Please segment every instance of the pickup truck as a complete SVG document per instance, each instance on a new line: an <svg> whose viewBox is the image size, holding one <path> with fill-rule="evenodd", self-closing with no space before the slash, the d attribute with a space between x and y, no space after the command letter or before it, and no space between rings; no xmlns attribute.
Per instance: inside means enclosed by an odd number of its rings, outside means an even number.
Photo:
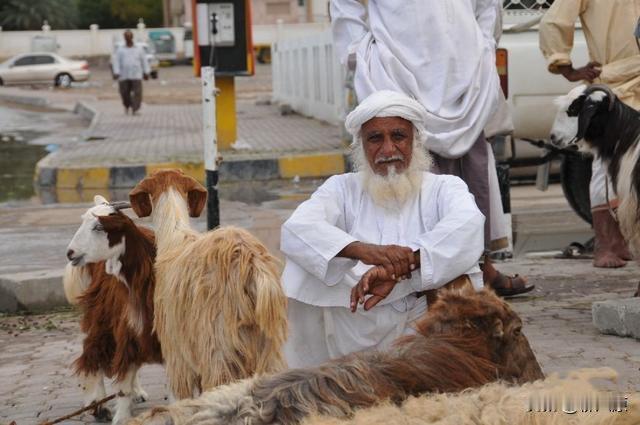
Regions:
<svg viewBox="0 0 640 425"><path fill-rule="evenodd" d="M538 186L545 188L549 172L560 173L564 191L568 201L577 214L587 221L591 221L589 204L588 183L591 172L589 158L584 159L576 155L561 155L562 163L558 168L558 161L550 170L550 163L541 164L541 157L548 152L543 147L549 135L556 111L553 102L555 97L566 94L576 83L570 83L561 76L548 72L546 62L539 48L538 24L545 11L553 2L541 0L505 0L503 12L503 32L498 45L497 64L502 86L514 122L514 132L509 143L499 144L496 153L498 161L511 166L510 172L512 176L532 175L536 172L534 166L541 166L538 170ZM580 67L589 61L586 43L579 23L577 21L571 60Z"/></svg>

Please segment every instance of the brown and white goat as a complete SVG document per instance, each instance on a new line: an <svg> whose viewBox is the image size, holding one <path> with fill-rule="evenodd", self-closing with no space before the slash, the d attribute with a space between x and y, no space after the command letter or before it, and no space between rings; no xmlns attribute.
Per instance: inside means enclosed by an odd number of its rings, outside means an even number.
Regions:
<svg viewBox="0 0 640 425"><path fill-rule="evenodd" d="M140 217L151 216L154 224L158 253L155 265L156 276L155 311L154 326L161 344L170 386L176 398L191 397L198 393L235 380L281 370L285 367L282 348L287 332L286 297L281 286L277 259L270 254L264 245L247 231L229 225L201 235L190 227L189 216L198 217L206 204L207 192L197 181L178 170L161 170L141 181L130 193L131 206Z"/></svg>
<svg viewBox="0 0 640 425"><path fill-rule="evenodd" d="M82 378L86 405L105 397L104 376L115 378L115 390L118 394L113 424L121 424L131 416L131 403L133 397L146 399L146 395L137 383L137 371L145 363L162 363L161 349L153 327L153 299L155 284L153 269L155 254L154 233L149 229L136 226L133 221L102 197L96 195L95 205L82 216L83 221L68 247L67 256L73 266L82 267L83 271L66 274L65 284L68 294L82 294L75 297L82 311L81 328L85 335L82 354L74 363L76 371ZM93 414L100 419L108 419L111 414L107 408L98 408ZM81 290L88 276L91 280L86 289Z"/></svg>
<svg viewBox="0 0 640 425"><path fill-rule="evenodd" d="M376 405L386 401L400 403L408 397L428 393L457 392L499 380L515 383L522 383L542 379L544 376L526 338L521 332L522 322L514 311L491 291L484 290L476 293L472 290L461 292L445 291L416 325L417 334L400 338L389 352L368 350L348 355L315 368L295 369L272 375L241 381L204 394L198 399L181 401L166 407L157 407L130 422L137 425L144 424L237 425L298 424L310 415L325 415L341 418L351 417L356 410Z"/></svg>

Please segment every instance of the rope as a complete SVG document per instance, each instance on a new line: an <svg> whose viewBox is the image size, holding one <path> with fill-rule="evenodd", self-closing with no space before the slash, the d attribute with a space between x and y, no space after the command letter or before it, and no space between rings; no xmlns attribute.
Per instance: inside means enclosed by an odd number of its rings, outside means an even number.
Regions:
<svg viewBox="0 0 640 425"><path fill-rule="evenodd" d="M82 413L89 410L93 409L106 402L114 398L118 395L124 394L119 393L117 394L113 394L102 399L94 402L87 406L81 409L77 410L72 413L56 419L52 421L41 422L39 425L52 425L63 421L69 419Z"/></svg>

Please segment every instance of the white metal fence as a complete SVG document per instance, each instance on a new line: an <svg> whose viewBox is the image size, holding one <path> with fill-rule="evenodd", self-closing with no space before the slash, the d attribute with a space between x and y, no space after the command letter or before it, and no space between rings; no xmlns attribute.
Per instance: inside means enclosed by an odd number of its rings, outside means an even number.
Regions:
<svg viewBox="0 0 640 425"><path fill-rule="evenodd" d="M297 39L291 39L279 41L273 46L272 54L273 78L273 99L277 102L288 104L298 113L334 124L340 124L344 117L346 96L345 81L346 70L337 57L334 51L331 30L322 33Z"/></svg>

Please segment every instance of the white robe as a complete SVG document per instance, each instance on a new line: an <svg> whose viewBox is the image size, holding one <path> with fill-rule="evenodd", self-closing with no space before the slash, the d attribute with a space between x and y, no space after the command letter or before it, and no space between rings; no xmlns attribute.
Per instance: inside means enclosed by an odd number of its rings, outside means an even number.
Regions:
<svg viewBox="0 0 640 425"><path fill-rule="evenodd" d="M363 187L360 173L349 173L331 177L306 201L300 205L282 227L281 248L287 259L282 279L286 295L293 300L289 307L290 335L284 351L290 367L311 366L347 353L371 347L386 348L396 337L410 331L410 321L419 317L426 309L425 297L416 298L416 292L440 287L462 274L469 274L476 290L482 287L482 275L478 266L478 260L483 251L483 231L484 219L463 181L455 176L433 174L425 172L420 193L394 214L376 205ZM407 280L400 282L386 299L367 313L359 308L355 315L349 311L351 289L371 266L336 256L344 247L354 241L376 244L396 244L420 251L421 267Z"/></svg>
<svg viewBox="0 0 640 425"><path fill-rule="evenodd" d="M358 0L331 0L331 12L334 43L341 61L345 63L349 54L355 53L357 61L354 81L357 97L361 100L375 91L386 89L402 92L417 99L429 112L426 127L428 131L427 148L447 158L457 158L465 154L476 140L499 105L499 80L495 65L495 44L494 33L501 9L499 0L369 0L367 8Z"/></svg>

